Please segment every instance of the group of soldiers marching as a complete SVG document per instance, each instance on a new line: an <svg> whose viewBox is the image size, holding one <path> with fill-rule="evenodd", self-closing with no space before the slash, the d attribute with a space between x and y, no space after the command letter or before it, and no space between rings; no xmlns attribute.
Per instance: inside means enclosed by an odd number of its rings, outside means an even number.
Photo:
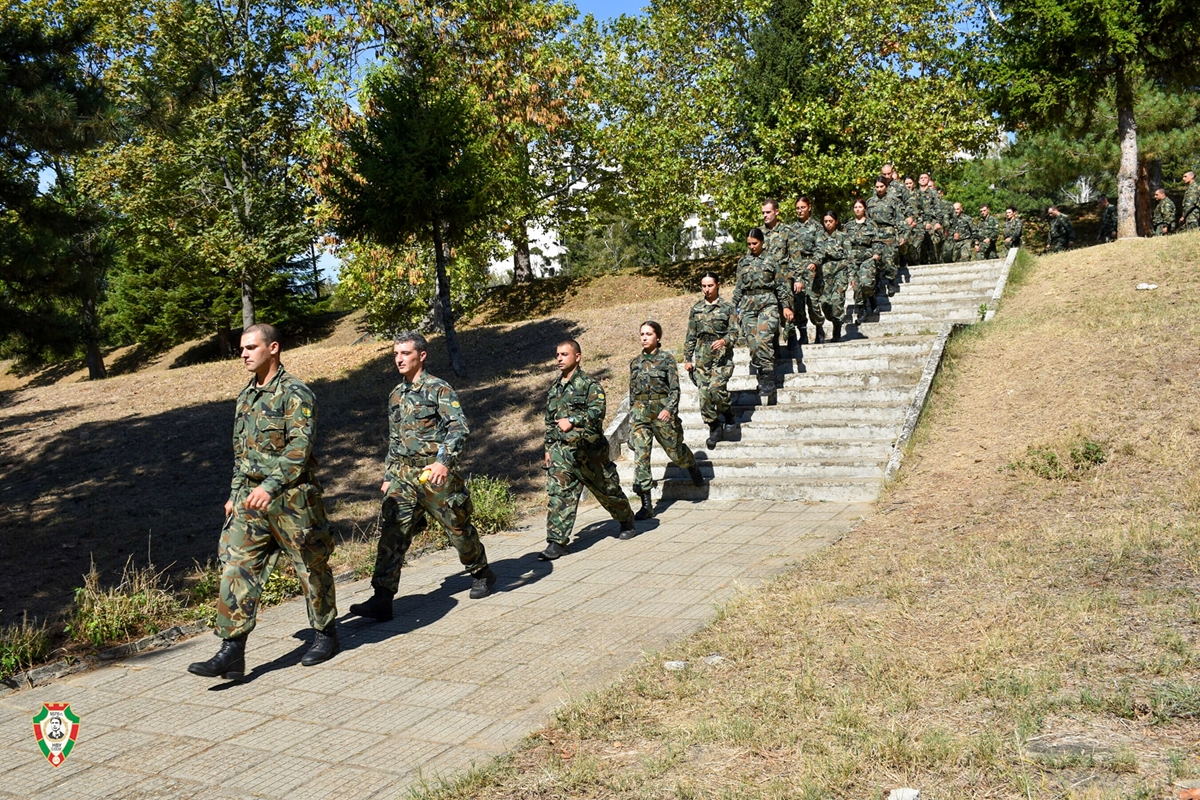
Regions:
<svg viewBox="0 0 1200 800"><path fill-rule="evenodd" d="M1185 189L1179 214L1177 218L1175 204L1167 195L1165 189L1159 187L1154 194L1156 202L1151 218L1152 236L1164 236L1179 231L1191 231L1200 230L1200 186L1195 179L1195 171L1189 170L1182 176ZM1115 238L1116 219L1114 212L1112 223L1112 238Z"/></svg>

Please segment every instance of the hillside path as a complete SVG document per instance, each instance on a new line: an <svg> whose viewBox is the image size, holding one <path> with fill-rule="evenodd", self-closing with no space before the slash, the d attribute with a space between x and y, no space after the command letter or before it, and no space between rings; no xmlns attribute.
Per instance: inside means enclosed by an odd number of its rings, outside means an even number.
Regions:
<svg viewBox="0 0 1200 800"><path fill-rule="evenodd" d="M342 653L329 663L306 669L298 663L310 639L302 600L265 610L248 643L248 675L241 684L207 680L186 673L186 665L215 653L217 638L206 634L158 652L146 654L0 698L0 797L7 798L327 798L395 798L423 780L451 774L503 752L546 723L555 706L610 683L638 660L711 622L718 605L837 539L870 510L869 504L712 501L671 503L631 541L616 540L617 525L597 506L581 512L571 555L550 564L535 559L545 540L543 523L484 539L498 581L495 594L481 601L468 600L470 581L451 550L424 556L404 571L393 622L375 624L344 616L349 605L370 595L368 580L338 586ZM30 721L43 703L68 703L81 720L78 742L63 766L53 769L37 748Z"/></svg>

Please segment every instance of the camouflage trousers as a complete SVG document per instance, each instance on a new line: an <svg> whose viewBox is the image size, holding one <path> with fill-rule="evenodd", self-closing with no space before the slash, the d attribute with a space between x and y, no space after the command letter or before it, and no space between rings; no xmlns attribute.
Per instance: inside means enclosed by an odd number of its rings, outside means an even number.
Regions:
<svg viewBox="0 0 1200 800"><path fill-rule="evenodd" d="M898 267L897 262L898 252L894 238L888 238L881 241L881 258L876 264L877 276L887 282L895 281L898 276Z"/></svg>
<svg viewBox="0 0 1200 800"><path fill-rule="evenodd" d="M456 470L451 470L445 483L435 488L430 483L420 484L419 477L424 468L401 464L388 473L390 484L380 510L380 535L372 582L375 592L394 596L397 592L405 555L426 516L437 522L445 532L458 553L460 563L472 574L488 566L487 557L476 528L471 524L472 502L468 489Z"/></svg>
<svg viewBox="0 0 1200 800"><path fill-rule="evenodd" d="M576 447L565 443L552 443L549 448L550 462L547 474L548 509L547 518L547 540L565 545L569 542L574 525L581 491L585 486L616 521L624 523L633 519L633 511L620 485L616 466L610 459L607 445L602 438L600 443Z"/></svg>
<svg viewBox="0 0 1200 800"><path fill-rule="evenodd" d="M823 293L821 299L824 316L830 320L840 323L844 320L845 306L845 297L850 277L847 262L828 262L822 266Z"/></svg>
<svg viewBox="0 0 1200 800"><path fill-rule="evenodd" d="M702 420L708 425L716 422L720 414L732 407L728 384L733 372L732 355L732 347L726 346L719 356L702 356L698 350L693 366L692 376L698 390ZM707 343L702 342L700 347L706 347Z"/></svg>
<svg viewBox="0 0 1200 800"><path fill-rule="evenodd" d="M1185 232L1190 232L1200 230L1200 213L1194 212L1184 219L1178 230Z"/></svg>
<svg viewBox="0 0 1200 800"><path fill-rule="evenodd" d="M859 262L851 279L854 283L854 299L857 304L863 304L866 299L875 296L878 262L872 256L868 256Z"/></svg>
<svg viewBox="0 0 1200 800"><path fill-rule="evenodd" d="M773 302L760 309L756 309L756 304L751 297L749 308L742 307L741 314L744 339L750 350L750 361L759 373L774 375L776 357L775 344L780 328L780 312L777 304Z"/></svg>
<svg viewBox="0 0 1200 800"><path fill-rule="evenodd" d="M951 239L946 243L947 261L954 263L968 262L972 260L973 252L972 242L968 240L961 240L955 241Z"/></svg>
<svg viewBox="0 0 1200 800"><path fill-rule="evenodd" d="M219 540L219 557L222 567L214 632L223 639L245 636L255 628L259 599L265 584L281 553L291 560L306 597L309 624L321 631L333 623L336 613L334 581L328 561L334 547L323 503L320 484L302 483L284 490L264 511L248 510L242 505L254 486L248 485L234 499L234 512L227 520Z"/></svg>
<svg viewBox="0 0 1200 800"><path fill-rule="evenodd" d="M672 414L670 420L664 421L657 418L656 405L649 408L636 406L630 410L631 428L629 438L629 445L633 453L635 464L634 491L649 491L654 485L650 465L653 442L657 440L673 463L682 469L689 469L696 464L693 453L685 443L682 423L677 413Z"/></svg>
<svg viewBox="0 0 1200 800"><path fill-rule="evenodd" d="M986 260L995 259L998 257L997 250L996 242L991 242L985 246L981 241L978 255L981 260Z"/></svg>
<svg viewBox="0 0 1200 800"><path fill-rule="evenodd" d="M821 309L819 292L816 287L806 287L805 291L794 294L793 306L795 317L795 325L803 329L810 319L814 326L820 327L824 321L824 316Z"/></svg>

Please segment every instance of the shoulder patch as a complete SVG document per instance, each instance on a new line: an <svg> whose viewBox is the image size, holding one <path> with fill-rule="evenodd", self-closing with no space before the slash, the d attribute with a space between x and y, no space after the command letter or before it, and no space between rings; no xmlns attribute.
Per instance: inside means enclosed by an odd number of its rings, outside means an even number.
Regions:
<svg viewBox="0 0 1200 800"><path fill-rule="evenodd" d="M306 418L311 418L313 415L313 408L309 405L303 404L300 409L302 415Z"/></svg>
<svg viewBox="0 0 1200 800"><path fill-rule="evenodd" d="M598 393L598 398L601 399L605 399L605 395L603 391L602 391Z"/></svg>
<svg viewBox="0 0 1200 800"><path fill-rule="evenodd" d="M460 407L460 403L456 400L450 403L451 407L455 408L459 408Z"/></svg>

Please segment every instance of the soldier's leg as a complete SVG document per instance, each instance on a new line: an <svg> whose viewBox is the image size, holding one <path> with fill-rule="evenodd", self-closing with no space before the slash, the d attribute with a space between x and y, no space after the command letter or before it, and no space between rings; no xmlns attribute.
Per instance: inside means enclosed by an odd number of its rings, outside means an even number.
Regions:
<svg viewBox="0 0 1200 800"><path fill-rule="evenodd" d="M634 486L635 491L639 493L651 490L653 486L650 461L653 439L653 428L650 422L639 419L632 419L628 443L633 455L635 463Z"/></svg>
<svg viewBox="0 0 1200 800"><path fill-rule="evenodd" d="M756 337L758 345L755 351L758 359L756 366L760 366L773 381L775 362L775 352L774 343L777 337L780 322L778 306L771 305L759 312L756 322Z"/></svg>
<svg viewBox="0 0 1200 800"><path fill-rule="evenodd" d="M579 476L582 483L614 519L623 524L633 520L633 511L626 496L622 490L616 466L611 460L606 449L602 448L580 454L579 463L580 469Z"/></svg>
<svg viewBox="0 0 1200 800"><path fill-rule="evenodd" d="M714 378L711 368L708 364L700 360L701 356L697 355L693 371L698 393L701 417L704 423L710 425L718 419L719 411L716 407L716 399L712 385Z"/></svg>
<svg viewBox="0 0 1200 800"><path fill-rule="evenodd" d="M819 328L824 324L825 318L821 306L821 300L820 293L813 287L803 293L805 303L808 309L809 317L815 327Z"/></svg>
<svg viewBox="0 0 1200 800"><path fill-rule="evenodd" d="M310 626L318 630L325 630L337 615L334 582L329 562L334 547L319 485L306 483L286 490L279 500L284 512L270 517L272 529L280 548L291 560L305 595Z"/></svg>
<svg viewBox="0 0 1200 800"><path fill-rule="evenodd" d="M248 511L242 507L245 495L235 498L234 513L223 528L219 544L219 558L222 568L214 628L219 638L226 639L245 636L255 628L258 604L265 582L274 563L273 558L279 547L262 512Z"/></svg>
<svg viewBox="0 0 1200 800"><path fill-rule="evenodd" d="M685 442L682 423L678 415L674 413L670 420L664 422L656 418L653 423L653 434L672 462L681 469L688 470L696 464L695 456Z"/></svg>
<svg viewBox="0 0 1200 800"><path fill-rule="evenodd" d="M423 514L417 500L419 471L403 466L399 475L392 478L387 494L382 502L379 521L380 533L372 582L372 586L377 594L394 597L397 592L405 555L423 518Z"/></svg>
<svg viewBox="0 0 1200 800"><path fill-rule="evenodd" d="M882 278L888 283L892 283L896 281L898 277L897 250L890 244L885 244L879 266Z"/></svg>
<svg viewBox="0 0 1200 800"><path fill-rule="evenodd" d="M574 525L582 486L574 452L570 447L562 444L552 444L550 450L550 464L547 470L547 492L548 498L547 521L547 540L563 545L568 544Z"/></svg>
<svg viewBox="0 0 1200 800"><path fill-rule="evenodd" d="M471 522L472 502L468 489L461 477L456 471L452 471L445 484L436 488L427 483L421 486L418 501L427 516L441 525L458 554L460 562L467 571L473 574L488 566L486 553L476 528Z"/></svg>

